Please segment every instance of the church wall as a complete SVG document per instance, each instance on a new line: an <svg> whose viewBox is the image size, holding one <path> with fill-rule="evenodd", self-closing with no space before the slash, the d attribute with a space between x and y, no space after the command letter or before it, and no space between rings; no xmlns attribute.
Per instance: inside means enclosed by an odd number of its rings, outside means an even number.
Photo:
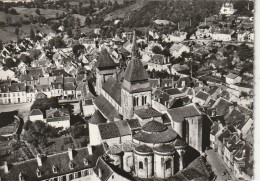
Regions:
<svg viewBox="0 0 260 181"><path fill-rule="evenodd" d="M162 178L168 178L174 175L174 155L164 155L154 154L154 173L155 177Z"/></svg>
<svg viewBox="0 0 260 181"><path fill-rule="evenodd" d="M130 172L134 165L134 159L133 152L124 152L123 161L123 168L126 172Z"/></svg>
<svg viewBox="0 0 260 181"><path fill-rule="evenodd" d="M110 158L114 161L110 162L114 165L120 167L118 168L122 168L122 160L121 155L117 154L115 155L110 155Z"/></svg>
<svg viewBox="0 0 260 181"><path fill-rule="evenodd" d="M151 155L140 155L135 153L134 155L135 165L136 176L142 178L151 178L153 173L153 157L152 153Z"/></svg>
<svg viewBox="0 0 260 181"><path fill-rule="evenodd" d="M202 117L198 116L190 118L187 118L189 125L189 142L188 144L200 152L202 152Z"/></svg>

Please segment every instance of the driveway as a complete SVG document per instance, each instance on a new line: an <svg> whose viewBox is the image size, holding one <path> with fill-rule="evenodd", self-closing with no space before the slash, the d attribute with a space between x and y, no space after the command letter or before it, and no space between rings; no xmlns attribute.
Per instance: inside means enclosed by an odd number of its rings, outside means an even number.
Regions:
<svg viewBox="0 0 260 181"><path fill-rule="evenodd" d="M206 152L207 156L207 160L208 162L211 166L213 171L217 177L216 180L219 181L232 180L232 177L231 177L226 169L226 168L223 161L222 160L216 152L214 152L214 150L210 149L212 150L207 150ZM226 173L224 176L223 173L225 170L226 172Z"/></svg>

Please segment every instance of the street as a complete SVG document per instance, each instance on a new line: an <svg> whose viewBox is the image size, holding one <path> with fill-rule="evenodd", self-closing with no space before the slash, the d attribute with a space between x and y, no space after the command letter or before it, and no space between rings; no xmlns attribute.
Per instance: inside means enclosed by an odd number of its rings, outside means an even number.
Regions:
<svg viewBox="0 0 260 181"><path fill-rule="evenodd" d="M226 168L223 162L219 156L216 152L213 151L215 150L210 149L212 150L207 150L206 152L207 156L207 160L208 162L211 166L213 171L217 177L216 180L219 181L232 180L232 179L227 170L226 169ZM225 170L226 174L224 176L223 173Z"/></svg>
<svg viewBox="0 0 260 181"><path fill-rule="evenodd" d="M33 103L23 103L21 104L15 104L1 105L0 108L0 113L3 112L8 112L17 110L19 115L23 117L22 118L24 119L25 122L28 118L28 114L30 113L30 108L32 104Z"/></svg>

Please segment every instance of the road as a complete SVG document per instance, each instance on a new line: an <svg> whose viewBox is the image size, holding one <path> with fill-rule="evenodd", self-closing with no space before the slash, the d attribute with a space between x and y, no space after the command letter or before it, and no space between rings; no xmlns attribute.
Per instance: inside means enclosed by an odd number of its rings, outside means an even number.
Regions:
<svg viewBox="0 0 260 181"><path fill-rule="evenodd" d="M211 166L213 171L217 177L216 180L219 181L232 180L232 178L226 170L226 168L223 161L222 160L216 152L213 151L215 150L210 149L212 150L207 150L206 152L207 156L207 160L208 162ZM224 176L223 173L225 171L227 172Z"/></svg>
<svg viewBox="0 0 260 181"><path fill-rule="evenodd" d="M0 108L0 113L3 112L8 112L17 110L19 115L23 117L22 118L24 119L25 122L28 118L28 115L30 111L30 106L31 108L32 103L22 103L20 104L15 104L1 105Z"/></svg>

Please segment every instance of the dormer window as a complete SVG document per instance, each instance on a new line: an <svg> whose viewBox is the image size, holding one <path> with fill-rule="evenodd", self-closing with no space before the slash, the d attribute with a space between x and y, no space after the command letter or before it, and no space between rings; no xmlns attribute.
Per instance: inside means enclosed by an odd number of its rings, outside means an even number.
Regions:
<svg viewBox="0 0 260 181"><path fill-rule="evenodd" d="M36 172L37 176L37 177L41 177L41 171L37 168Z"/></svg>
<svg viewBox="0 0 260 181"><path fill-rule="evenodd" d="M54 164L52 168L53 172L53 173L57 173L57 168Z"/></svg>
<svg viewBox="0 0 260 181"><path fill-rule="evenodd" d="M74 168L74 164L71 162L69 162L69 166L71 170L72 169Z"/></svg>
<svg viewBox="0 0 260 181"><path fill-rule="evenodd" d="M85 166L88 166L89 163L87 159L85 157L83 161Z"/></svg>

